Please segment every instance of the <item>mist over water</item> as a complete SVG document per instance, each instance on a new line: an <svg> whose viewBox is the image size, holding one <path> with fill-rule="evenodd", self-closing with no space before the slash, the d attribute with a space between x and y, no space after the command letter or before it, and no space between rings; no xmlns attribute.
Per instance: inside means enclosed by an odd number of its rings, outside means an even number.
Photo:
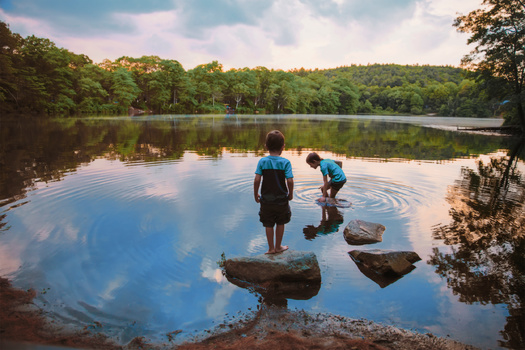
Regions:
<svg viewBox="0 0 525 350"><path fill-rule="evenodd" d="M516 157L506 186L495 180L504 174L514 143L510 138L468 134L428 127L424 121L387 120L383 117L342 117L254 116L157 116L140 118L97 118L51 122L35 125L6 124L2 131L5 135L0 200L0 275L9 278L16 287L37 290L37 303L55 317L79 327L98 328L124 344L137 335L166 341L166 333L182 329L181 338L210 328L229 317L258 309L259 296L228 282L217 265L223 252L226 258L265 253L268 247L253 195L253 178L258 159L264 155L264 137L269 130L280 129L286 136L286 148L282 155L292 162L295 186L291 222L286 225L284 243L294 250L315 252L321 268L322 284L319 293L309 300L288 300L288 307L362 318L452 338L484 348L512 347L524 333L513 326L523 321L521 284L508 277L524 273L518 266L508 262L497 275L492 264L520 255L523 248L523 221L517 220L523 212L523 156ZM415 252L422 258L411 273L383 288L362 273L347 253L352 250L378 249ZM305 157L312 150L324 157L342 161L348 181L337 197L347 202L349 207L323 207L316 203L322 182L321 172L306 165ZM366 246L350 246L343 238L343 228L353 219L382 223L386 228L382 242ZM474 216L476 225L462 219ZM483 125L488 120L475 120Z"/></svg>

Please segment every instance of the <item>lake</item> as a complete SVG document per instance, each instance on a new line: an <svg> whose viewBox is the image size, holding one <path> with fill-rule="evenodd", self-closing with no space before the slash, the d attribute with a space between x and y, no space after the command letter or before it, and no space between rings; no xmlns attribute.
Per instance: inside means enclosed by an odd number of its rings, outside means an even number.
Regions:
<svg viewBox="0 0 525 350"><path fill-rule="evenodd" d="M267 242L253 195L254 172L259 158L265 156L264 143L266 132L277 128L284 133L286 146L283 156L292 162L295 185L291 222L286 225L283 243L294 250L315 252L321 269L322 283L317 295L305 300L287 299L287 307L369 320L454 339L483 348L519 348L525 346L525 232L524 146L514 138L456 131L457 126L500 126L500 119L458 119L426 117L278 115L214 116L163 115L138 117L99 117L57 120L1 121L0 251L0 275L10 279L15 287L37 290L36 303L56 319L76 327L103 331L123 344L138 336L167 342L166 333L182 330L178 337L188 337L259 308L259 295L234 285L224 277L218 265L222 255L228 258L261 254L267 250ZM379 283L363 274L349 255L349 251L375 249L416 252L422 260L414 263L415 270L394 281ZM348 208L320 207L314 200L320 196L321 173L305 164L306 155L313 150L323 157L341 161L348 180L337 196L351 203ZM364 246L350 246L343 238L344 227L354 219L384 224L383 242Z"/></svg>

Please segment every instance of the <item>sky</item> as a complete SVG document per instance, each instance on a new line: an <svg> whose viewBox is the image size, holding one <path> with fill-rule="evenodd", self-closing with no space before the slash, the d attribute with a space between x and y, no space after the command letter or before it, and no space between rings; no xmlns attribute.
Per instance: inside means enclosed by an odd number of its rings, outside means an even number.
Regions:
<svg viewBox="0 0 525 350"><path fill-rule="evenodd" d="M7 23L11 31L25 37L32 35L52 40L57 46L78 54L85 54L97 64L108 58L112 61L123 56L138 57L154 55L164 59L178 60L186 70L217 60L225 69L263 66L269 69L321 69L352 65L382 64L435 65L459 66L462 57L474 48L467 45L468 34L457 32L453 26L454 18L481 7L482 0L92 0L0 0L0 20Z"/></svg>

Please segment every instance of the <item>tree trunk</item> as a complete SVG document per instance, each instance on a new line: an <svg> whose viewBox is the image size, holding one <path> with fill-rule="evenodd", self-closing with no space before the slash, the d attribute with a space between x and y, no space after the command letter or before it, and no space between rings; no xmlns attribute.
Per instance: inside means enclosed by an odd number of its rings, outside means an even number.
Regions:
<svg viewBox="0 0 525 350"><path fill-rule="evenodd" d="M520 119L522 136L523 137L525 138L525 112L523 107L523 103L520 101L518 101L517 106L517 110L519 121Z"/></svg>
<svg viewBox="0 0 525 350"><path fill-rule="evenodd" d="M235 96L236 106L236 110L238 107L239 102L242 100L242 95L237 95Z"/></svg>

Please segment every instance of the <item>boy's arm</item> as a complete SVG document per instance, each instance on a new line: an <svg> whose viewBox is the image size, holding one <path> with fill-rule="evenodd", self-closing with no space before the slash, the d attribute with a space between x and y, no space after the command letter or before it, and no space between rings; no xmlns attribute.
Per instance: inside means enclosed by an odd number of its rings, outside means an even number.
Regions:
<svg viewBox="0 0 525 350"><path fill-rule="evenodd" d="M293 200L293 195L294 183L293 178L288 178L287 180L287 184L289 195L288 193L288 198L290 201Z"/></svg>
<svg viewBox="0 0 525 350"><path fill-rule="evenodd" d="M260 203L259 186L260 188L261 178L262 177L260 174L256 174L254 180L254 198L257 203Z"/></svg>
<svg viewBox="0 0 525 350"><path fill-rule="evenodd" d="M324 183L322 188L323 196L324 197L328 197L328 193L327 190L329 185L328 184L328 177L327 175L323 175L323 181Z"/></svg>

